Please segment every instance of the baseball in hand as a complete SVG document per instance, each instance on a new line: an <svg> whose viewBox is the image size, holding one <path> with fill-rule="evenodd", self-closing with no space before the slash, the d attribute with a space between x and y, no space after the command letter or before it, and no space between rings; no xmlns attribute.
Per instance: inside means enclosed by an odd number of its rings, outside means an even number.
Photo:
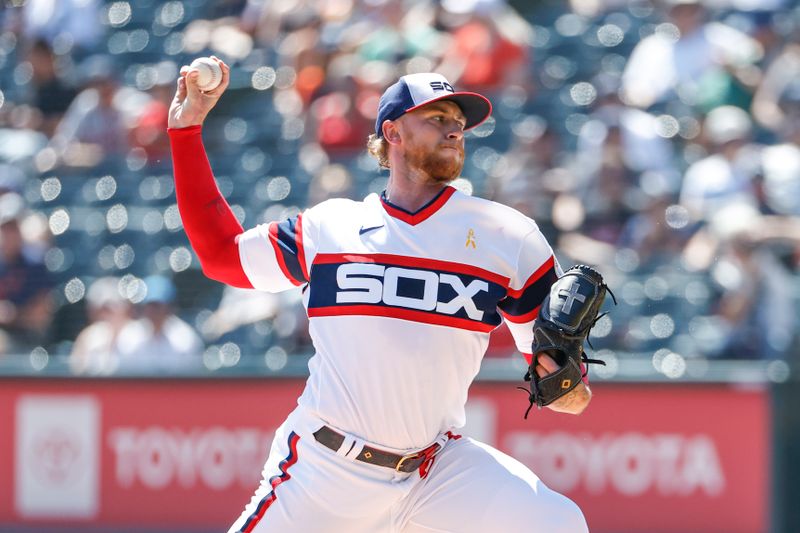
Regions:
<svg viewBox="0 0 800 533"><path fill-rule="evenodd" d="M214 60L208 57L202 57L194 60L190 65L190 69L197 70L198 74L197 80L198 86L201 91L211 91L218 87L222 80L222 70L218 63Z"/></svg>

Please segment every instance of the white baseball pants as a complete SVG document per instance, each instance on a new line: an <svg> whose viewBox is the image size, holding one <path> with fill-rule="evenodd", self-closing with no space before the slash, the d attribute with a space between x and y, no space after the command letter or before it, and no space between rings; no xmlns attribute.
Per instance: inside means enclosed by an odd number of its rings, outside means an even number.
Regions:
<svg viewBox="0 0 800 533"><path fill-rule="evenodd" d="M447 441L423 480L417 472L406 474L355 460L364 442L346 437L338 453L315 441L313 433L325 423L298 406L277 431L263 473L263 479L253 498L228 532L263 533L291 532L314 533L484 533L497 532L578 533L589 532L583 514L574 502L550 489L528 468L513 458L489 446L469 438Z"/></svg>

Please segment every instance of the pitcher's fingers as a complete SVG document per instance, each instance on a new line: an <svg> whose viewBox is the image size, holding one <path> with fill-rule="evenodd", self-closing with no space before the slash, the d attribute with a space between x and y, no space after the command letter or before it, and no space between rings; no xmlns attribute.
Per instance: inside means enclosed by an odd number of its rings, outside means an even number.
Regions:
<svg viewBox="0 0 800 533"><path fill-rule="evenodd" d="M554 359L545 353L540 353L542 354L538 354L537 359L538 364L536 368L536 371L539 377L543 377L552 373L558 370L559 366Z"/></svg>
<svg viewBox="0 0 800 533"><path fill-rule="evenodd" d="M229 66L222 60L220 59L216 56L213 55L209 57L217 62L220 66L224 72L225 70L229 70Z"/></svg>
<svg viewBox="0 0 800 533"><path fill-rule="evenodd" d="M206 91L205 94L215 96L220 94L228 87L230 79L230 68L221 60L215 56L210 56L220 67L222 74L222 78L219 85L211 91Z"/></svg>
<svg viewBox="0 0 800 533"><path fill-rule="evenodd" d="M183 78L187 86L188 94L195 95L201 93L198 83L199 72L193 69L188 72Z"/></svg>
<svg viewBox="0 0 800 533"><path fill-rule="evenodd" d="M230 67L223 61L217 57L212 55L211 58L220 66L222 73L222 79L221 84L227 84L229 80L230 72Z"/></svg>
<svg viewBox="0 0 800 533"><path fill-rule="evenodd" d="M175 95L174 100L178 103L182 102L186 97L187 93L186 83L184 77L180 76L177 80L177 87Z"/></svg>

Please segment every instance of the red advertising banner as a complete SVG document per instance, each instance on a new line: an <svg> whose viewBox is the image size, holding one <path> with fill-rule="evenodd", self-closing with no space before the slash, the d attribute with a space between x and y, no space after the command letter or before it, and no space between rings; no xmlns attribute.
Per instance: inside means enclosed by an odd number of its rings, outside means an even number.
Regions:
<svg viewBox="0 0 800 533"><path fill-rule="evenodd" d="M496 436L495 446L527 464L549 486L575 500L584 511L592 532L693 533L762 533L768 531L771 479L770 416L768 395L765 390L738 390L726 386L670 385L595 385L593 403L580 417L540 410L522 421L519 397L506 384L476 386L470 402L472 421L486 419L496 426L485 431ZM486 414L475 416L476 407L483 404Z"/></svg>
<svg viewBox="0 0 800 533"><path fill-rule="evenodd" d="M256 487L273 432L293 406L304 384L299 380L47 380L2 380L0 397L0 525L77 525L162 530L223 531L238 515ZM524 421L525 397L510 384L479 383L473 386L468 407L469 426L462 432L493 445L526 463L551 487L573 498L582 508L593 532L664 533L760 533L768 530L770 486L770 417L767 391L720 386L599 384L590 408L580 417L536 410Z"/></svg>

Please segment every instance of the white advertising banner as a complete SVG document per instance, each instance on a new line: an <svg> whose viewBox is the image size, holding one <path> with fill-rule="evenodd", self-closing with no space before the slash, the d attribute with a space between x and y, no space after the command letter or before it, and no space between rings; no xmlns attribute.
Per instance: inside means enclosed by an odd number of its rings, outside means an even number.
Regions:
<svg viewBox="0 0 800 533"><path fill-rule="evenodd" d="M15 474L15 506L19 515L30 518L65 517L92 519L98 513L99 505L100 421L100 406L94 397L79 395L22 395L16 403Z"/></svg>

